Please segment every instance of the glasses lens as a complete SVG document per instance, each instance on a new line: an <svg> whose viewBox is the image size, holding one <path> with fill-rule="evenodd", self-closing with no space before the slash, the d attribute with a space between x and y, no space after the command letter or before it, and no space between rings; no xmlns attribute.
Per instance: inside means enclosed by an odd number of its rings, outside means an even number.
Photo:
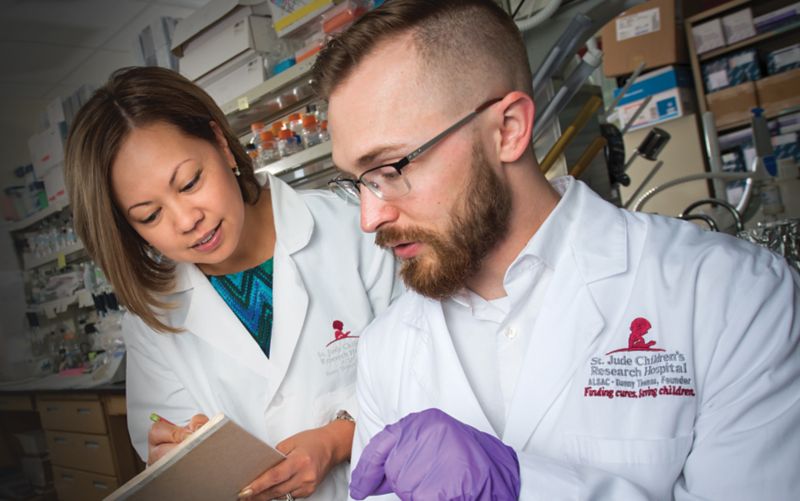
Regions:
<svg viewBox="0 0 800 501"><path fill-rule="evenodd" d="M401 197L410 191L410 186L406 178L393 166L383 166L367 172L361 178L362 183L370 189L375 195L384 200L390 200Z"/></svg>
<svg viewBox="0 0 800 501"><path fill-rule="evenodd" d="M330 180L328 184L329 189L346 202L357 205L360 204L360 196L358 191L354 184L351 180L344 179Z"/></svg>

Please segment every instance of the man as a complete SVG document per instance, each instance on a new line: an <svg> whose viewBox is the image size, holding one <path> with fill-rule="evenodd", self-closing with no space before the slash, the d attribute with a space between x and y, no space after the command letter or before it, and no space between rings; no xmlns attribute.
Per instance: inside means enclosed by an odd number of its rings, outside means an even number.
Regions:
<svg viewBox="0 0 800 501"><path fill-rule="evenodd" d="M322 51L314 69L319 92L328 99L334 162L345 174L331 183L338 192L361 205L361 226L402 261L401 273L410 290L361 335L357 390L361 408L357 421L350 494L357 499L382 493L403 499L800 499L800 301L797 276L778 256L732 237L704 232L690 223L618 209L602 200L580 182L565 177L548 183L539 171L530 141L534 117L530 70L520 35L507 15L490 0L392 0L369 14Z"/></svg>

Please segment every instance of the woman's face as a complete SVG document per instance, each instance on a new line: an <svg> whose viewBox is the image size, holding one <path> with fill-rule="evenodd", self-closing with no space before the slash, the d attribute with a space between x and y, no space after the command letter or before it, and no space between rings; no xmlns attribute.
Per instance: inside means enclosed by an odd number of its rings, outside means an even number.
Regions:
<svg viewBox="0 0 800 501"><path fill-rule="evenodd" d="M245 208L240 189L233 171L235 160L216 124L212 123L217 137L217 143L186 135L173 125L161 122L132 130L122 144L111 170L111 180L116 204L138 234L162 254L175 262L218 265L233 255L237 249L244 224Z"/></svg>

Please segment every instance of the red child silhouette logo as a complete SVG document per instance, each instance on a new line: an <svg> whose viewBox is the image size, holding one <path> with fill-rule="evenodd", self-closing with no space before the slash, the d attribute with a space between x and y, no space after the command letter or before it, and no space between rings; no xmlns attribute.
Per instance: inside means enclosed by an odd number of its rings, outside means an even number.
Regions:
<svg viewBox="0 0 800 501"><path fill-rule="evenodd" d="M357 338L360 336L351 336L349 330L345 332L343 331L344 325L342 321L338 320L334 320L332 324L334 331L334 339L327 344L326 343L326 347L329 346L335 342L344 339L350 339Z"/></svg>
<svg viewBox="0 0 800 501"><path fill-rule="evenodd" d="M615 350L605 353L607 355L619 352L642 351L665 351L664 349L654 348L656 341L645 341L644 336L648 333L652 326L648 320L642 317L638 317L631 322L630 327L630 333L628 341L628 347Z"/></svg>

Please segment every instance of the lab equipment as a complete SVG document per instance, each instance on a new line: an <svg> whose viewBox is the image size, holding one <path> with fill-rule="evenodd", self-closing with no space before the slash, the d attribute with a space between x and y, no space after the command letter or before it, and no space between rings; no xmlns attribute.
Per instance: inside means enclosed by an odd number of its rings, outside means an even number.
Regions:
<svg viewBox="0 0 800 501"><path fill-rule="evenodd" d="M599 109L602 104L602 100L597 96L592 96L585 104L574 121L570 124L545 156L540 166L541 172L546 174L554 164L557 158L562 154L564 150L574 138L577 133L583 128L594 113Z"/></svg>

